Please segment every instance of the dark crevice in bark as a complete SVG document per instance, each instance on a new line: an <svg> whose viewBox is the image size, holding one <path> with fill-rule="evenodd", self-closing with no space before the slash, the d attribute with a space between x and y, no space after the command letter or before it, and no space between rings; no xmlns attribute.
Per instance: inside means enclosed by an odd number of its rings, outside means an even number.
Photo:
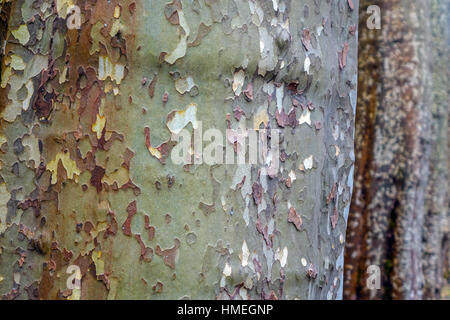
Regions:
<svg viewBox="0 0 450 320"><path fill-rule="evenodd" d="M366 284L367 275L366 271L367 243L367 236L370 226L369 221L369 206L371 202L373 181L370 169L374 160L375 128L376 113L379 99L377 90L380 76L380 68L379 43L378 38L373 36L373 32L377 31L367 29L366 20L362 18L359 23L358 89L355 132L355 171L354 175L356 190L353 194L350 210L349 220L347 226L347 234L345 254L345 270L344 299L367 299ZM360 8L360 16L365 18L368 5L375 4L371 1L361 1ZM371 83L366 79L372 79Z"/></svg>
<svg viewBox="0 0 450 320"><path fill-rule="evenodd" d="M441 255L442 266L441 270L442 274L442 278L444 279L444 286L449 286L450 284L450 255L449 257L450 249L450 240L447 235L443 237L441 247L442 248ZM439 296L441 292L441 290L440 289L439 292Z"/></svg>
<svg viewBox="0 0 450 320"><path fill-rule="evenodd" d="M394 250L395 242L395 233L397 218L397 210L399 206L398 198L394 203L394 207L390 213L389 220L388 229L386 233L386 259L384 263L384 275L385 275L383 283L384 290L383 295L383 300L392 300L393 286L392 287L393 269L393 261L395 257L395 248Z"/></svg>
<svg viewBox="0 0 450 320"><path fill-rule="evenodd" d="M358 266L357 273L357 281L355 290L356 294L356 299L360 299L363 294L363 288L362 284L363 274L363 269L359 267Z"/></svg>

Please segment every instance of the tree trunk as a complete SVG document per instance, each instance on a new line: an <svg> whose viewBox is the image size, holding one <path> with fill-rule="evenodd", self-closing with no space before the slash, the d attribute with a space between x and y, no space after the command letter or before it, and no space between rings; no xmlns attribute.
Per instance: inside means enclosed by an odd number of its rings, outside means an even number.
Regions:
<svg viewBox="0 0 450 320"><path fill-rule="evenodd" d="M448 151L447 147L448 113L448 62L447 25L448 1L428 1L395 0L391 1L361 1L358 111L356 117L356 160L355 185L348 230L345 259L345 280L344 297L350 299L382 298L387 299L408 299L439 298L445 265L448 260L448 232L447 167ZM380 5L382 17L381 30L370 30L365 25L365 12L369 5ZM370 265L380 266L382 283L380 290L368 288L367 283L370 274L366 271Z"/></svg>
<svg viewBox="0 0 450 320"><path fill-rule="evenodd" d="M356 105L358 1L230 0L157 1L79 0L2 0L2 31L7 29L0 90L1 147L0 206L0 294L7 299L155 299L162 298L229 299L333 299L342 297L344 240L352 190L354 118ZM242 145L228 129L250 128L272 143L264 164L200 164L196 148L193 164L176 164L174 158L177 134L183 129L197 137L200 124L204 130L218 128L224 137L223 148L231 147L233 157ZM279 171L271 169L278 158ZM78 7L81 24L77 29ZM279 144L273 136L279 132Z"/></svg>

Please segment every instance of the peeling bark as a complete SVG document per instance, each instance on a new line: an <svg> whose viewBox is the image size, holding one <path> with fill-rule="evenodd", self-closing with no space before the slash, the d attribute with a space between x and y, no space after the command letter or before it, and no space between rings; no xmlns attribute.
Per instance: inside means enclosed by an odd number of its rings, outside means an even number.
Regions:
<svg viewBox="0 0 450 320"><path fill-rule="evenodd" d="M356 105L357 67L357 34L348 31L358 22L358 1L230 0L161 1L21 0L1 1L3 9L10 7L6 48L2 60L0 134L0 295L6 299L203 299L333 299L342 297L344 240L352 190L354 118ZM266 176L267 167L254 165L175 164L170 156L177 145L171 134L186 128L192 135L201 120L204 129L217 128L237 152L239 145L236 136L226 134L226 128L280 129L280 171ZM68 29L67 21L74 17L66 12L70 3L80 7L81 29ZM71 265L80 269L81 288L68 286L77 273L67 273ZM308 30L306 48L302 42L303 30Z"/></svg>

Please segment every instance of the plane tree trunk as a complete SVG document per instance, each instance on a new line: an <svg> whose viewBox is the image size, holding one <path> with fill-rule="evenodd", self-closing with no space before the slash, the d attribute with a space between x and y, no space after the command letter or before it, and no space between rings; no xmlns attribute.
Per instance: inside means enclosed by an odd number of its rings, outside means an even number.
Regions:
<svg viewBox="0 0 450 320"><path fill-rule="evenodd" d="M357 45L358 1L237 0L221 1L202 0L162 1L19 0L1 2L1 37L6 39L1 65L0 108L0 295L6 299L151 299L171 298L220 299L334 299L342 297L344 243L353 182L353 143L357 80ZM230 145L238 151L243 146L225 129L249 128L272 143L279 132L279 141L272 144L263 164L176 164L172 155L181 142L174 135L185 129L194 137L201 124L203 130L218 129L224 137L223 148ZM277 161L280 170L271 170Z"/></svg>

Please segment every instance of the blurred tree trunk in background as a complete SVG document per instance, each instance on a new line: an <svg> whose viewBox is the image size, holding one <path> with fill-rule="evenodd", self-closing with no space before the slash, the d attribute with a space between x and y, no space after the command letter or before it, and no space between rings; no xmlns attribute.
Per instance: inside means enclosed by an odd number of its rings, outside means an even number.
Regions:
<svg viewBox="0 0 450 320"><path fill-rule="evenodd" d="M432 79L432 140L430 166L430 180L428 184L426 193L424 231L423 240L424 245L423 262L425 284L424 289L424 298L429 299L450 298L449 290L450 280L450 228L448 187L450 182L448 173L450 157L449 150L449 107L450 103L449 96L449 81L450 74L449 53L450 39L449 35L450 27L450 0L432 0L431 5L432 59L431 63ZM446 292L441 292L445 288Z"/></svg>
<svg viewBox="0 0 450 320"><path fill-rule="evenodd" d="M355 146L356 162L354 191L348 224L345 260L345 271L344 298L353 299L435 299L440 298L444 281L444 274L448 274L449 249L448 198L448 35L448 1L398 0L383 1L363 0L360 5L358 106L356 118ZM378 5L381 9L381 30L371 30L365 25L369 15L365 12L369 5ZM366 286L369 275L367 269L371 264L381 267L381 290L371 290Z"/></svg>
<svg viewBox="0 0 450 320"><path fill-rule="evenodd" d="M166 1L134 0L1 0L1 31L2 49L0 100L0 293L4 299L147 299L151 298L288 299L333 299L342 297L344 241L353 180L354 117L356 105L358 0L323 1L311 0L181 0ZM176 165L170 156L175 143L170 135L185 127L190 131L202 120L203 129L218 128L228 143L239 149L235 136L225 134L225 128L280 129L280 172L267 177L265 165ZM414 129L428 110L420 103L408 124ZM74 3L80 8L81 27L68 30L67 23L77 24L75 16L66 10ZM412 102L418 102L419 85L409 93ZM421 130L411 135L410 143L416 146ZM71 284L72 276L81 277L81 287ZM408 215L399 215L397 223L407 223ZM410 157L420 161L421 153ZM411 81L423 79L414 74ZM394 81L385 75L386 83Z"/></svg>

